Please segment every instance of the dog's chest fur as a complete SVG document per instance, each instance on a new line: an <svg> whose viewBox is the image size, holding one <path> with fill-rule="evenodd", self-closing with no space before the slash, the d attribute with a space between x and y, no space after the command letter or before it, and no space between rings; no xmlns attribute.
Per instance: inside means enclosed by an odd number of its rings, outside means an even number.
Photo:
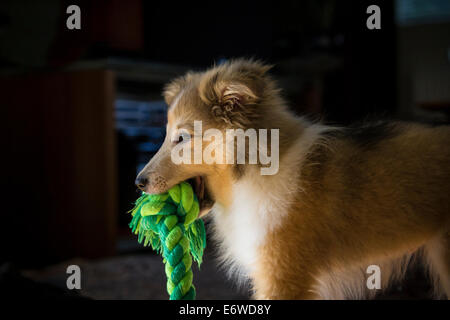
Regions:
<svg viewBox="0 0 450 320"><path fill-rule="evenodd" d="M233 186L232 193L233 197L232 204L226 208L216 205L213 210L215 234L214 235L220 246L221 252L221 261L227 264L231 273L237 273L239 277L248 276L254 269L257 262L257 258L258 248L262 245L267 234L271 229L281 223L276 219L283 216L283 212L277 211L272 196L267 194L268 190L256 183L252 177L247 177L238 182Z"/></svg>
<svg viewBox="0 0 450 320"><path fill-rule="evenodd" d="M232 203L225 208L216 202L211 214L214 220L214 226L213 235L219 245L221 262L225 263L230 273L237 274L240 279L248 277L255 269L258 263L258 250L265 242L267 234L276 228L282 227L290 206L296 195L301 190L298 183L299 171L301 164L311 145L315 143L322 128L312 127L306 129L303 135L291 147L280 162L280 169L277 175L269 176L261 176L257 168L248 168L246 174L232 185Z"/></svg>

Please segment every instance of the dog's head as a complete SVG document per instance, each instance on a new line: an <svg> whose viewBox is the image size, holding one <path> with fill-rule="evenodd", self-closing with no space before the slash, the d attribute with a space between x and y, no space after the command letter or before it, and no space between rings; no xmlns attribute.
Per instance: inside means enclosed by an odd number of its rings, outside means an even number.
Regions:
<svg viewBox="0 0 450 320"><path fill-rule="evenodd" d="M136 182L138 187L149 194L165 192L174 185L186 180L190 181L193 185L200 202L202 212L209 211L215 201L205 185L205 179L212 175L217 175L226 170L230 169L231 164L208 163L208 161L196 161L195 157L213 143L219 143L212 138L209 143L202 139L202 133L195 130L194 123L201 121L201 129L204 133L210 129L216 130L226 135L226 129L243 129L261 126L254 123L264 117L264 109L263 102L268 95L274 95L275 89L265 73L271 68L258 62L247 60L236 60L213 68L201 73L189 73L169 83L164 90L164 97L168 107L168 120L165 140L157 153L138 175ZM189 163L182 163L174 160L173 155L180 153L189 158Z"/></svg>

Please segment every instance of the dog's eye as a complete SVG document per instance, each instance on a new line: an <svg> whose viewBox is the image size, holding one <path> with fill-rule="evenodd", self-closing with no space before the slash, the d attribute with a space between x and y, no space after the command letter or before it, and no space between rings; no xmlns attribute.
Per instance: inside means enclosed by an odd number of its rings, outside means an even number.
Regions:
<svg viewBox="0 0 450 320"><path fill-rule="evenodd" d="M189 133L185 132L180 132L176 138L177 139L174 139L173 143L177 144L180 143L187 141L191 138L190 137Z"/></svg>

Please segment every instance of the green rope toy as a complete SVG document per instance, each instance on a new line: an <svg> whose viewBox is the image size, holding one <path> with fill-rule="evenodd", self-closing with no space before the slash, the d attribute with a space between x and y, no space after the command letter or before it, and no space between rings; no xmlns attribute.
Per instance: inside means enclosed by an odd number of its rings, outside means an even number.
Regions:
<svg viewBox="0 0 450 320"><path fill-rule="evenodd" d="M195 300L195 288L192 283L193 279L192 264L192 256L200 267L206 242L205 228L202 220L197 220L199 212L199 205L198 200L190 184L182 181L163 194L149 195L144 193L136 202L133 210L131 210L132 219L129 225L133 233L138 234L138 241L146 246L151 245L153 249L163 254L167 279L167 290L170 296L170 300Z"/></svg>

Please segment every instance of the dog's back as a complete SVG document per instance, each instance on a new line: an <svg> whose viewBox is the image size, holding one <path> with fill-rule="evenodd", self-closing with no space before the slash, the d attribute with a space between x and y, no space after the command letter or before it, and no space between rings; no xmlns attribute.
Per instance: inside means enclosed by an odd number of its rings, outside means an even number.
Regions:
<svg viewBox="0 0 450 320"><path fill-rule="evenodd" d="M425 218L423 229L426 225L431 231L438 227L442 227L442 223L449 218L450 204L449 198L450 190L450 127L444 126L434 128L415 124L377 123L360 127L331 131L324 134L324 141L316 146L302 168L301 184L306 186L310 183L310 193L318 202L326 199L328 203L334 203L337 211L354 212L354 216L370 220L372 225L377 218L405 219L405 228L412 228L410 224ZM364 211L372 214L363 215ZM372 206L366 207L369 202Z"/></svg>

